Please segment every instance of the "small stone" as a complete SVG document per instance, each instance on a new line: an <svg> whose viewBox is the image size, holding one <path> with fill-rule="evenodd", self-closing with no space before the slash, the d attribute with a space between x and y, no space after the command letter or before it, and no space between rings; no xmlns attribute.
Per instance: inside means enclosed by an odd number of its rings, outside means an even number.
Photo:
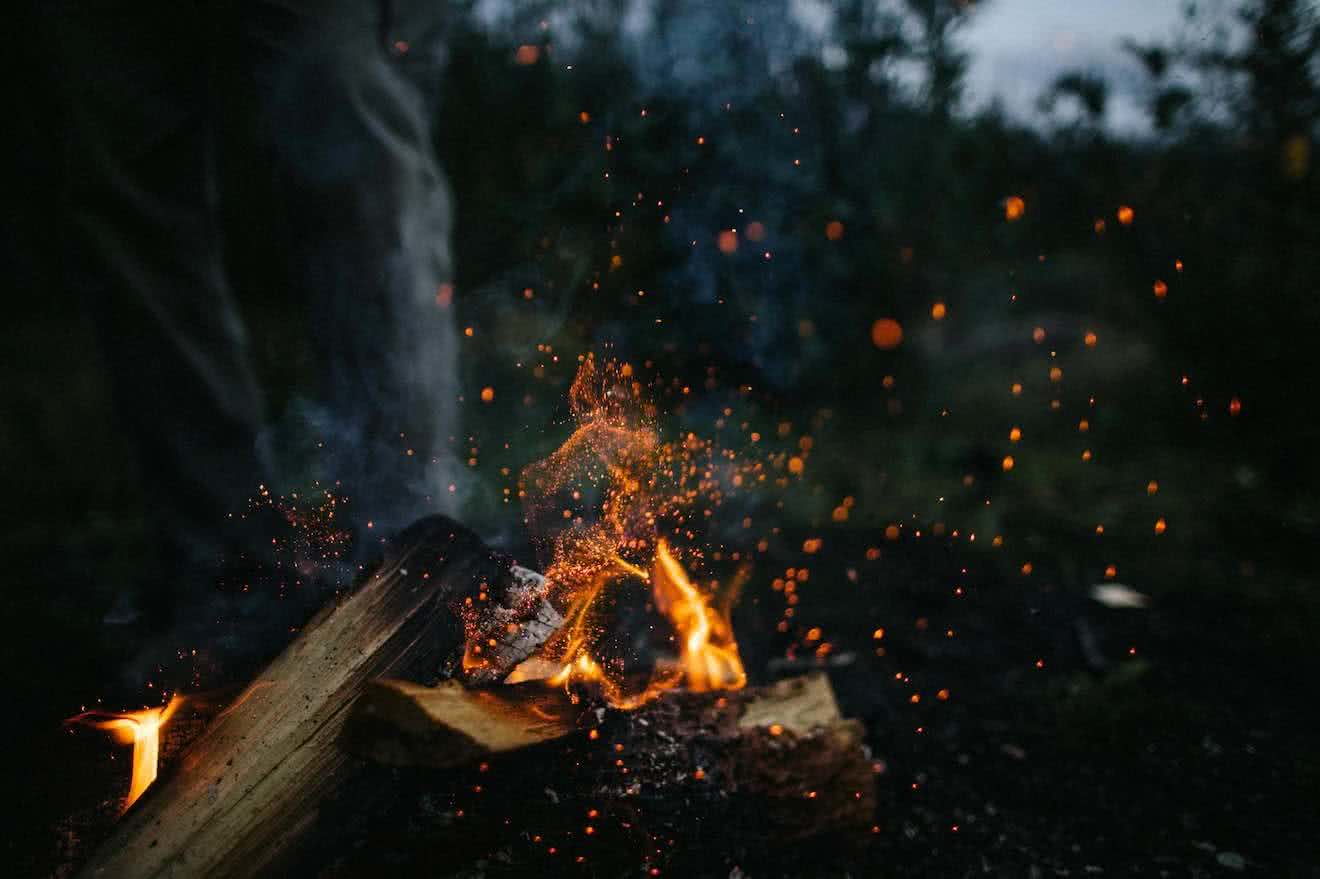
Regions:
<svg viewBox="0 0 1320 879"><path fill-rule="evenodd" d="M1236 871L1241 871L1245 869L1246 864L1246 860L1241 854L1230 851L1221 851L1216 856L1216 860L1221 867Z"/></svg>

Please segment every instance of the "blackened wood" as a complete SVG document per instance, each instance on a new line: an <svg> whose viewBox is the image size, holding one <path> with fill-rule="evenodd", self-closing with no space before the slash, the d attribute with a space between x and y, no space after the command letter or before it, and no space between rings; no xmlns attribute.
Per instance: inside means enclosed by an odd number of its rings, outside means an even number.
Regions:
<svg viewBox="0 0 1320 879"><path fill-rule="evenodd" d="M469 622L469 639L475 642L474 649L455 665L455 674L471 685L492 685L503 681L518 665L531 656L564 624L563 617L548 599L550 584L541 573L516 565L510 569L507 588L489 607L465 609Z"/></svg>
<svg viewBox="0 0 1320 879"><path fill-rule="evenodd" d="M814 875L849 857L873 832L876 804L872 765L864 748L862 724L841 717L826 677L818 674L734 692L696 693L674 690L632 713L590 707L579 716L579 727L565 737L506 754L487 755L460 768L378 766L372 771L389 782L340 791L321 816L320 845L299 867L308 874L326 876L517 876L578 871L591 876L700 875L729 876L735 867L751 875Z"/></svg>

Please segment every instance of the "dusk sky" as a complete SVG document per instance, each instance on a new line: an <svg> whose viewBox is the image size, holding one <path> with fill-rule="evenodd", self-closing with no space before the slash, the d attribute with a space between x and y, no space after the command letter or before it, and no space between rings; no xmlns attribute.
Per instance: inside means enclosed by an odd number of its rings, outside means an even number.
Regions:
<svg viewBox="0 0 1320 879"><path fill-rule="evenodd" d="M1137 67L1120 48L1120 41L1127 36L1144 43L1153 40L1168 41L1181 27L1183 3L1178 0L987 0L962 35L974 57L968 81L970 102L976 107L997 96L1013 114L1032 114L1036 100L1058 73L1078 69L1103 72L1110 82L1111 92L1108 119L1112 126L1125 129L1143 126L1131 89L1138 82Z"/></svg>
<svg viewBox="0 0 1320 879"><path fill-rule="evenodd" d="M1139 100L1144 81L1140 68L1120 47L1124 37L1142 42L1170 42L1175 35L1188 36L1189 30L1183 14L1184 0L980 0L967 25L958 36L973 58L966 84L967 109L976 109L997 98L1009 113L1021 119L1039 118L1035 102L1061 72L1079 70L1103 74L1110 88L1106 122L1116 129L1141 133L1148 127ZM823 32L831 12L831 4L822 0L793 0L799 19ZM1229 0L1199 0L1198 30L1208 31L1212 23L1228 21Z"/></svg>

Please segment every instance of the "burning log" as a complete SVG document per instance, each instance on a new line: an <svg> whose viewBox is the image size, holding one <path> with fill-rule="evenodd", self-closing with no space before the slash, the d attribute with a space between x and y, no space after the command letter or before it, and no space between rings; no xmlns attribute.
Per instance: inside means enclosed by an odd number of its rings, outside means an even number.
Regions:
<svg viewBox="0 0 1320 879"><path fill-rule="evenodd" d="M508 576L509 562L490 552L474 535L446 518L434 517L422 520L397 538L377 571L350 596L319 614L184 754L174 775L146 792L84 869L86 877L148 877L169 875L244 876L269 873L314 821L321 798L352 778L361 767L337 746L343 724L365 681L383 675L429 678L465 639L455 608Z"/></svg>
<svg viewBox="0 0 1320 879"><path fill-rule="evenodd" d="M377 682L355 706L344 733L349 749L395 768L377 768L393 780L393 800L364 809L357 796L328 808L322 820L342 834L353 827L354 842L314 868L335 875L366 875L388 863L391 870L449 876L480 862L500 862L503 870L551 870L582 857L599 876L655 867L669 875L728 874L733 867L772 873L820 863L849 850L872 833L875 805L873 774L860 721L842 718L827 677L818 673L761 687L721 692L668 691L635 711L590 708L564 691L527 683L505 687L500 695L450 685L434 689L393 681Z"/></svg>
<svg viewBox="0 0 1320 879"><path fill-rule="evenodd" d="M775 873L858 840L873 831L874 791L860 723L842 718L826 677L816 675L749 689L730 614L748 567L717 577L685 524L700 493L686 481L700 471L689 456L714 452L691 436L679 445L661 443L626 364L598 370L588 356L569 394L578 427L558 452L526 471L532 521L553 507L556 521L572 521L549 537L548 578L510 565L448 519L427 519L401 537L381 569L354 594L316 619L186 753L177 774L139 800L86 871L89 876L249 875L484 874L491 860L532 869L557 867L543 859L568 852L609 872L711 873L749 866ZM647 586L650 609L668 621L673 633L650 666L611 652L606 593ZM580 487L602 490L599 521L579 522L555 497L581 497ZM454 679L432 689L405 682L434 679L441 672Z"/></svg>
<svg viewBox="0 0 1320 879"><path fill-rule="evenodd" d="M507 586L500 600L476 613L463 614L469 628L462 662L453 671L470 684L494 684L499 682L547 641L564 623L563 618L547 598L550 587L543 575L515 564L510 570Z"/></svg>

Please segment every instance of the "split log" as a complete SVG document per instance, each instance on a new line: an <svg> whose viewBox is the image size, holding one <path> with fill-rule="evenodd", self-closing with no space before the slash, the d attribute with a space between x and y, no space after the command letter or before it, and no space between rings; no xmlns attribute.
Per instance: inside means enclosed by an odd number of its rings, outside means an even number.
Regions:
<svg viewBox="0 0 1320 879"><path fill-rule="evenodd" d="M366 681L384 675L427 678L462 642L462 630L450 604L505 575L511 562L490 552L475 535L448 519L431 516L396 537L377 571L351 595L320 613L290 645L185 752L171 775L148 790L84 867L83 876L100 878L177 876L235 877L271 874L315 820L321 799L354 777L361 767L337 746L344 720Z"/></svg>
<svg viewBox="0 0 1320 879"><path fill-rule="evenodd" d="M827 677L816 674L734 692L669 692L636 711L624 712L572 703L565 693L534 684L513 686L496 712L483 707L484 694L452 687L437 691L394 682L380 682L356 707L344 734L347 746L388 765L374 770L391 778L389 801L346 798L326 809L321 819L337 833L336 845L303 866L311 873L334 876L403 875L512 875L558 871L581 862L594 875L644 875L654 868L668 875L728 875L736 867L754 875L803 874L848 856L872 834L875 806L874 778L860 721L842 718ZM530 719L532 704L557 718L542 725ZM533 741L518 741L530 727Z"/></svg>
<svg viewBox="0 0 1320 879"><path fill-rule="evenodd" d="M445 681L432 688L406 681L385 679L367 684L344 729L344 744L348 751L382 764L402 766L453 767L565 737L575 731L581 711L562 690L547 688L539 682L472 691L456 681Z"/></svg>

